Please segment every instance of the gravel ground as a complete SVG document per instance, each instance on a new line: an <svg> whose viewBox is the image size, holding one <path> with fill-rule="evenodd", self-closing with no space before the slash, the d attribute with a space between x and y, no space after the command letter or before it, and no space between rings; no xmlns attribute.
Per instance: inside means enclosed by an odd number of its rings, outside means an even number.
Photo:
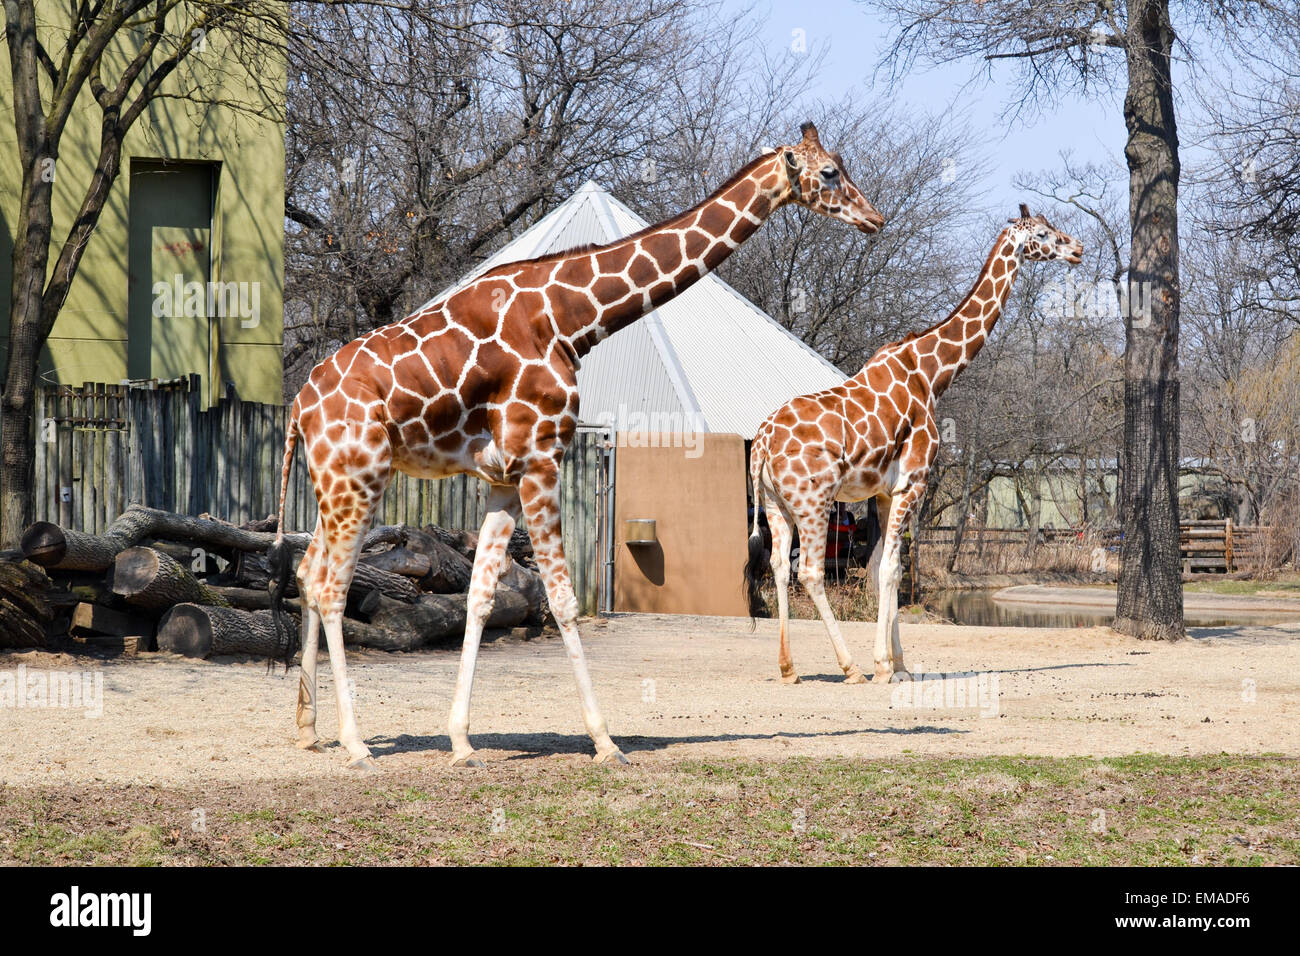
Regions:
<svg viewBox="0 0 1300 956"><path fill-rule="evenodd" d="M843 684L820 622L793 621L793 652L803 683L789 687L777 680L775 622L706 617L621 615L582 624L596 689L612 733L633 762L655 767L695 758L958 756L1007 754L1117 756L1131 753L1300 755L1300 626L1193 629L1189 640L1170 645L1137 642L1101 628L1075 630L902 625L902 640L913 673L967 673L970 677L883 686ZM341 747L311 755L293 747L297 672L269 671L262 661L195 661L157 653L131 660L32 652L0 654L0 783L21 786L121 784L190 787L211 783L350 777ZM487 760L576 761L593 753L582 727L571 671L558 638L486 643L480 656L471 725L472 739ZM371 650L348 653L362 729L384 772L451 773L445 724L458 662L458 650L396 655ZM102 715L90 718L80 709L9 706L3 696L22 667L27 678L52 670L102 675ZM331 671L322 660L319 731L326 739L336 732ZM844 635L869 674L874 625L848 623Z"/></svg>

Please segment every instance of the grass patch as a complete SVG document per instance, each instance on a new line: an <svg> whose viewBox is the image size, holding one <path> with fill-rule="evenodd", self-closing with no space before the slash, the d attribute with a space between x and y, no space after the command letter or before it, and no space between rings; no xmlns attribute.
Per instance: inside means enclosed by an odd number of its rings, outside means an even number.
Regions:
<svg viewBox="0 0 1300 956"><path fill-rule="evenodd" d="M1229 595L1255 595L1263 592L1268 596L1300 598L1300 573L1288 572L1262 579L1236 580L1198 581L1185 584L1184 591L1192 593L1203 593Z"/></svg>
<svg viewBox="0 0 1300 956"><path fill-rule="evenodd" d="M0 863L338 865L397 864L611 865L806 864L1248 865L1300 864L1300 762L1284 757L1138 755L1121 758L990 757L974 759L707 761L618 769L560 761L525 768L513 762L472 773L406 773L362 786L349 779L223 786L192 792L139 787L7 789L0 793ZM204 807L204 826L193 827L194 807Z"/></svg>

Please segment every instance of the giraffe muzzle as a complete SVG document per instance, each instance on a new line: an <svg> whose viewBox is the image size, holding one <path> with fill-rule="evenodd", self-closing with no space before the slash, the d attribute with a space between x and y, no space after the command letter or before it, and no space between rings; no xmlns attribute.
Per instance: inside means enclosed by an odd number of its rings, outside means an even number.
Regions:
<svg viewBox="0 0 1300 956"><path fill-rule="evenodd" d="M856 225L861 232L868 234L873 234L879 231L885 222L885 218L873 209L865 214L865 221Z"/></svg>

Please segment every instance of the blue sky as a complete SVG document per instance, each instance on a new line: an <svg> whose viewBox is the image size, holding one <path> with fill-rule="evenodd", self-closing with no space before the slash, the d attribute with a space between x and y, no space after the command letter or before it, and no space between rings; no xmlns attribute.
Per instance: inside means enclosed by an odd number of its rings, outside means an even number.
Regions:
<svg viewBox="0 0 1300 956"><path fill-rule="evenodd" d="M805 31L809 50L825 41L829 46L814 96L833 100L850 91L939 113L951 106L977 130L985 131L990 170L982 189L992 207L1013 206L1022 199L1033 199L1013 187L1016 174L1060 167L1060 151L1070 149L1076 162L1122 162L1126 134L1118 96L1104 92L1091 99L1063 97L1050 114L1008 120L1003 114L1013 87L1014 65L995 66L992 80L969 81L984 65L976 60L935 68L917 67L891 92L886 77L872 78L890 37L888 27L869 6L848 0L801 0L793 2L758 0L753 13L767 18L763 35L774 51L789 48L796 28ZM724 0L723 9L734 13L752 4L744 0Z"/></svg>

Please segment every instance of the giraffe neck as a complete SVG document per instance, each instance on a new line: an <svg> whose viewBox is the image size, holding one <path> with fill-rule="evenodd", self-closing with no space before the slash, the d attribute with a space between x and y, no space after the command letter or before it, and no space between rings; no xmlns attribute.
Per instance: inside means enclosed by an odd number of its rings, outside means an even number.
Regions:
<svg viewBox="0 0 1300 956"><path fill-rule="evenodd" d="M754 159L701 203L657 225L607 245L562 257L569 263L590 262L594 277L587 291L597 305L595 315L555 314L557 332L572 344L577 355L584 355L595 343L621 329L682 292L720 264L754 232L770 214L791 198L789 184L780 166L778 153ZM563 266L554 273L563 280L565 272Z"/></svg>
<svg viewBox="0 0 1300 956"><path fill-rule="evenodd" d="M939 356L939 365L931 379L931 389L935 399L944 392L956 376L968 366L983 346L1001 314L1019 271L1023 254L1023 247L1009 227L1000 234L971 290L948 318L917 338L916 343L919 354L934 353Z"/></svg>

